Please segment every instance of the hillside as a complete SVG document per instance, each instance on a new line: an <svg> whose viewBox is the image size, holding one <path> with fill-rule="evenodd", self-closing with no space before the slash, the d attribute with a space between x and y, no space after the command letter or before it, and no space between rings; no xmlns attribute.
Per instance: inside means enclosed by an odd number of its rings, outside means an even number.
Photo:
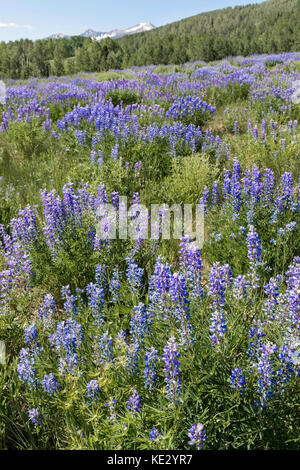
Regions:
<svg viewBox="0 0 300 470"><path fill-rule="evenodd" d="M220 59L227 55L247 55L255 53L269 53L284 52L300 49L300 0L272 0L260 4L232 7L201 14L178 21L156 29L145 34L136 35L120 39L119 43L125 48L131 57L130 64L136 64L140 65L150 63L157 63L154 49L160 48L161 62L168 63L179 63L189 60L215 60Z"/></svg>

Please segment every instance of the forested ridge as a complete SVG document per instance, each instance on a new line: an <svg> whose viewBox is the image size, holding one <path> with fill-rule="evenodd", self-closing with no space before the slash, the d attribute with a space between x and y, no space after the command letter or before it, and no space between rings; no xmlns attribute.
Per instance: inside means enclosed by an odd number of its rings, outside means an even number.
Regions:
<svg viewBox="0 0 300 470"><path fill-rule="evenodd" d="M124 37L116 40L108 38L99 42L78 36L67 39L48 39L33 41L27 39L0 43L0 78L14 78L45 77L53 75L59 76L83 71L88 72L99 72L111 69L125 69L132 66L167 64L180 64L199 60L212 61L221 59L228 56L247 55L258 53L279 53L300 50L300 0L271 0L260 4L241 6L204 13L146 32Z"/></svg>

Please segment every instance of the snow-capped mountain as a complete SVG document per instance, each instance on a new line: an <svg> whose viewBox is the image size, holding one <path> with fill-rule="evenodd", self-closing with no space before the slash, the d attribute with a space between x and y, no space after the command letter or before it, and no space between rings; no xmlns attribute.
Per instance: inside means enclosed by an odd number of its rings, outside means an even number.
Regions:
<svg viewBox="0 0 300 470"><path fill-rule="evenodd" d="M54 34L47 37L46 39L61 39L65 38L68 39L71 37L67 35L66 35L63 33L57 33L59 34Z"/></svg>
<svg viewBox="0 0 300 470"><path fill-rule="evenodd" d="M149 31L155 29L155 26L150 23L143 22L139 24L124 30L120 29L116 29L109 32L98 32L92 29L88 29L83 33L78 35L89 38L99 41L106 38L110 38L115 39L128 35ZM46 39L53 39L70 38L70 36L61 33L59 34L53 34Z"/></svg>
<svg viewBox="0 0 300 470"><path fill-rule="evenodd" d="M82 36L89 37L93 38L91 39L101 40L108 37L116 39L126 35L135 34L137 33L149 31L155 28L151 23L146 23L144 22L124 30L118 29L113 30L109 32L105 33L102 32L94 34L95 32L91 30L89 30L82 34ZM92 33L88 36L87 35L88 33Z"/></svg>
<svg viewBox="0 0 300 470"><path fill-rule="evenodd" d="M88 29L83 33L79 35L83 37L94 38L101 35L106 34L105 32L98 32L92 29Z"/></svg>

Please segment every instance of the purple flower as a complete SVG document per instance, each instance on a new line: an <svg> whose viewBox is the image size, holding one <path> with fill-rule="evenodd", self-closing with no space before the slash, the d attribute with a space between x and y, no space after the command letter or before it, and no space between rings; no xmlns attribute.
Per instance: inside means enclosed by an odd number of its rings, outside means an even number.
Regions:
<svg viewBox="0 0 300 470"><path fill-rule="evenodd" d="M39 309L39 317L40 319L43 323L45 329L47 329L51 327L56 310L54 299L54 298L51 294L47 294L44 298L44 302L43 307Z"/></svg>
<svg viewBox="0 0 300 470"><path fill-rule="evenodd" d="M38 344L38 340L37 342L38 335L36 327L34 323L33 322L30 326L26 327L25 328L25 344L28 344L34 347L36 347Z"/></svg>
<svg viewBox="0 0 300 470"><path fill-rule="evenodd" d="M152 428L149 435L149 438L151 442L158 441L162 435L161 432L160 434L156 428Z"/></svg>
<svg viewBox="0 0 300 470"><path fill-rule="evenodd" d="M203 424L199 423L197 425L193 424L188 434L189 438L190 438L189 445L192 446L196 445L198 450L202 449L204 445L204 442L207 440L206 433L205 429Z"/></svg>
<svg viewBox="0 0 300 470"><path fill-rule="evenodd" d="M249 275L251 279L251 284L253 288L257 288L258 286L259 277L257 273L257 269L261 263L261 253L262 249L261 246L261 241L256 231L255 230L254 226L250 226L249 231L247 237L248 253L248 257L250 261L250 271Z"/></svg>
<svg viewBox="0 0 300 470"><path fill-rule="evenodd" d="M138 395L136 390L133 390L133 392L131 396L127 402L127 407L131 414L134 415L135 415L140 412L141 406L140 402L141 400L140 396Z"/></svg>
<svg viewBox="0 0 300 470"><path fill-rule="evenodd" d="M87 391L86 395L89 399L89 403L93 402L91 401L96 401L99 395L100 391L98 383L96 380L91 380L87 385Z"/></svg>
<svg viewBox="0 0 300 470"><path fill-rule="evenodd" d="M103 287L98 284L96 284L90 283L87 287L88 304L91 309L92 314L95 320L98 327L100 328L104 323L103 315L104 303L104 294Z"/></svg>
<svg viewBox="0 0 300 470"><path fill-rule="evenodd" d="M46 392L51 396L59 391L59 385L54 377L54 376L52 373L48 375L45 375L43 381L41 382L45 392Z"/></svg>
<svg viewBox="0 0 300 470"><path fill-rule="evenodd" d="M149 390L149 392L152 392L156 384L157 365L158 359L158 354L157 350L152 347L150 350L146 351L145 356L144 381L145 387L145 388Z"/></svg>
<svg viewBox="0 0 300 470"><path fill-rule="evenodd" d="M34 408L33 408L29 410L29 417L32 423L36 426L41 425L43 421L42 417L38 409Z"/></svg>
<svg viewBox="0 0 300 470"><path fill-rule="evenodd" d="M182 392L181 377L180 368L179 370L180 363L179 361L180 355L178 351L175 337L171 337L164 349L163 360L165 364L164 368L165 378L165 382L167 385L166 393L168 398L170 402L170 406L174 405L180 399Z"/></svg>
<svg viewBox="0 0 300 470"><path fill-rule="evenodd" d="M108 402L104 404L105 407L108 408L109 412L109 416L108 418L111 424L115 422L117 420L117 416L115 412L115 405L117 404L117 400L113 398Z"/></svg>
<svg viewBox="0 0 300 470"><path fill-rule="evenodd" d="M236 368L237 369L232 370L232 374L230 378L229 379L230 382L232 387L233 388L238 391L242 394L245 388L246 383L245 380L244 375L243 377L242 372L240 369Z"/></svg>
<svg viewBox="0 0 300 470"><path fill-rule="evenodd" d="M112 275L112 279L109 287L110 293L112 297L111 300L111 302L115 304L116 303L120 300L120 296L119 292L121 287L120 283L121 279L121 275L119 272L118 268L114 268Z"/></svg>
<svg viewBox="0 0 300 470"><path fill-rule="evenodd" d="M260 345L258 361L254 366L256 368L259 377L257 382L259 397L259 404L261 408L265 407L267 401L269 400L273 393L273 388L275 384L274 377L273 363L272 356L277 348L274 344L270 343Z"/></svg>
<svg viewBox="0 0 300 470"><path fill-rule="evenodd" d="M149 315L146 309L146 307L143 303L139 303L138 305L134 307L134 315L130 321L130 333L132 336L133 340L139 342L139 344L143 344L145 336L149 334L150 330L150 320Z"/></svg>
<svg viewBox="0 0 300 470"><path fill-rule="evenodd" d="M138 267L134 260L129 258L128 261L127 273L127 277L129 284L130 289L131 291L134 295L138 295L139 290L142 286L143 284L142 280L144 273L144 269Z"/></svg>
<svg viewBox="0 0 300 470"><path fill-rule="evenodd" d="M19 376L19 380L29 385L30 389L36 389L38 385L36 366L34 354L27 348L23 348L20 352L20 361L17 367L17 371Z"/></svg>

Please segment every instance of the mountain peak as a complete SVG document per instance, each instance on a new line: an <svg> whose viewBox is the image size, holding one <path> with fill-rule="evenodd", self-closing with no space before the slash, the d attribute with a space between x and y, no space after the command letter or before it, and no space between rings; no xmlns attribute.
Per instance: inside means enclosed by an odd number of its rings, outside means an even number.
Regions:
<svg viewBox="0 0 300 470"><path fill-rule="evenodd" d="M83 33L78 36L94 39L93 40L99 41L106 38L110 38L115 39L128 35L135 34L148 31L155 29L155 27L153 24L146 22L141 22L139 24L123 30L121 29L117 29L107 32L99 32L93 29L88 29ZM61 33L57 34L53 34L46 39L52 39L69 38L71 37Z"/></svg>

